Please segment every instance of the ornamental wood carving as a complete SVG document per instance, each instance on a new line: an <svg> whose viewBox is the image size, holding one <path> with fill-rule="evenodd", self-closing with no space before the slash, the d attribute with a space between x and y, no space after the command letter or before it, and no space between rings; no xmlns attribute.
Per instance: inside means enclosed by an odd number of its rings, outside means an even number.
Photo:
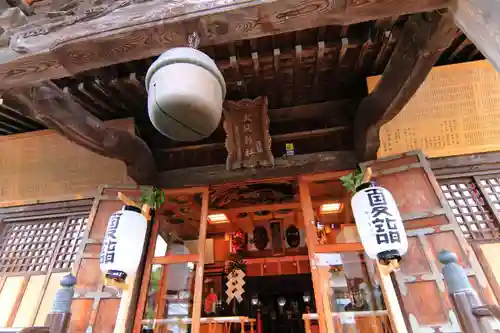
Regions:
<svg viewBox="0 0 500 333"><path fill-rule="evenodd" d="M334 24L345 25L416 12L425 12L447 7L452 0L398 1L383 0L371 1L346 1L340 5L334 0L283 0L277 1L249 0L53 0L40 2L31 8L34 12L27 20L12 11L0 24L4 31L0 36L0 85L3 89L35 82L68 76L91 69L158 55L170 48L186 44L186 36L194 30L200 32L200 47L231 42L237 40L255 38L293 31Z"/></svg>
<svg viewBox="0 0 500 333"><path fill-rule="evenodd" d="M239 101L226 101L224 111L224 129L226 133L226 147L228 154L226 164L227 170L232 170L242 168L253 168L263 166L274 166L274 158L271 151L271 137L269 133L269 125L267 97L259 97L253 100L246 99Z"/></svg>

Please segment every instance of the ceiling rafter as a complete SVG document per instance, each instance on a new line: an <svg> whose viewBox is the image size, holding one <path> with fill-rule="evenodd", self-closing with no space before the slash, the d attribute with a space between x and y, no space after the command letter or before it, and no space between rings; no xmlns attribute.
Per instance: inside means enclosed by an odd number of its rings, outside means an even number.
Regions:
<svg viewBox="0 0 500 333"><path fill-rule="evenodd" d="M354 124L355 145L357 158L361 161L376 159L380 143L379 133L381 126L393 119L404 107L418 89L440 57L443 51L447 49L454 39L457 29L453 21L451 13L432 12L434 13L418 14L412 15L406 23L404 27L399 40L385 70L373 91L362 100L356 112Z"/></svg>

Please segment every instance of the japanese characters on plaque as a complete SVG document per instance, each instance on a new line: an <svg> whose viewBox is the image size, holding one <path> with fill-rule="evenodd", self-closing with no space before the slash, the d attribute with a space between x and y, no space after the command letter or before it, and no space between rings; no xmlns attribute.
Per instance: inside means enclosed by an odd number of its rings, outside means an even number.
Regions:
<svg viewBox="0 0 500 333"><path fill-rule="evenodd" d="M259 97L253 100L247 99L239 101L226 101L224 109L224 129L226 133L226 147L228 154L226 165L228 170L250 167L269 166L274 166L274 158L271 151L271 137L269 133L269 125L267 97Z"/></svg>
<svg viewBox="0 0 500 333"><path fill-rule="evenodd" d="M371 259L377 259L380 253L388 251L397 251L401 257L407 250L408 246L408 242L403 222L395 201L390 192L386 188L375 186L358 191L352 198L351 205L360 238L365 250Z"/></svg>
<svg viewBox="0 0 500 333"><path fill-rule="evenodd" d="M112 215L108 223L108 227L105 234L101 250L100 257L100 264L110 264L114 263L115 259L115 253L117 242L117 231L121 215L121 212Z"/></svg>

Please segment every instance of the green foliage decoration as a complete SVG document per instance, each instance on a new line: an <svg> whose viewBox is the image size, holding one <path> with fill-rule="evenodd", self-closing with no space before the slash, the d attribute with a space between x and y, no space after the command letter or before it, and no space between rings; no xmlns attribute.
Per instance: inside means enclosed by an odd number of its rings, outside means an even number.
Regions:
<svg viewBox="0 0 500 333"><path fill-rule="evenodd" d="M356 188L363 184L364 171L357 168L354 172L347 175L339 178L343 185L346 189L354 194L356 193Z"/></svg>
<svg viewBox="0 0 500 333"><path fill-rule="evenodd" d="M152 187L153 188L149 188L142 191L140 200L142 204L146 204L150 206L153 210L156 210L162 206L162 205L165 201L165 196L164 192L160 189Z"/></svg>

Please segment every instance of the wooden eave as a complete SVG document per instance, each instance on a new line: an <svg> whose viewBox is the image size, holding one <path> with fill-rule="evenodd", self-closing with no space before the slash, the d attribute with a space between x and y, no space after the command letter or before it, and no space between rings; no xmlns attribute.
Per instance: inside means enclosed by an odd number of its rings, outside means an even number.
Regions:
<svg viewBox="0 0 500 333"><path fill-rule="evenodd" d="M421 0L417 1L395 0L364 1L306 0L277 0L271 1L255 0L207 1L202 3L178 2L167 2L160 0L135 2L123 0L97 6L73 9L69 11L56 11L49 20L43 12L30 17L30 24L12 29L9 45L0 49L0 90L35 82L71 76L84 71L158 55L169 48L186 44L188 34L197 31L201 38L201 47L216 45L334 24L341 26L362 22L412 13L436 10L450 5L451 0Z"/></svg>

